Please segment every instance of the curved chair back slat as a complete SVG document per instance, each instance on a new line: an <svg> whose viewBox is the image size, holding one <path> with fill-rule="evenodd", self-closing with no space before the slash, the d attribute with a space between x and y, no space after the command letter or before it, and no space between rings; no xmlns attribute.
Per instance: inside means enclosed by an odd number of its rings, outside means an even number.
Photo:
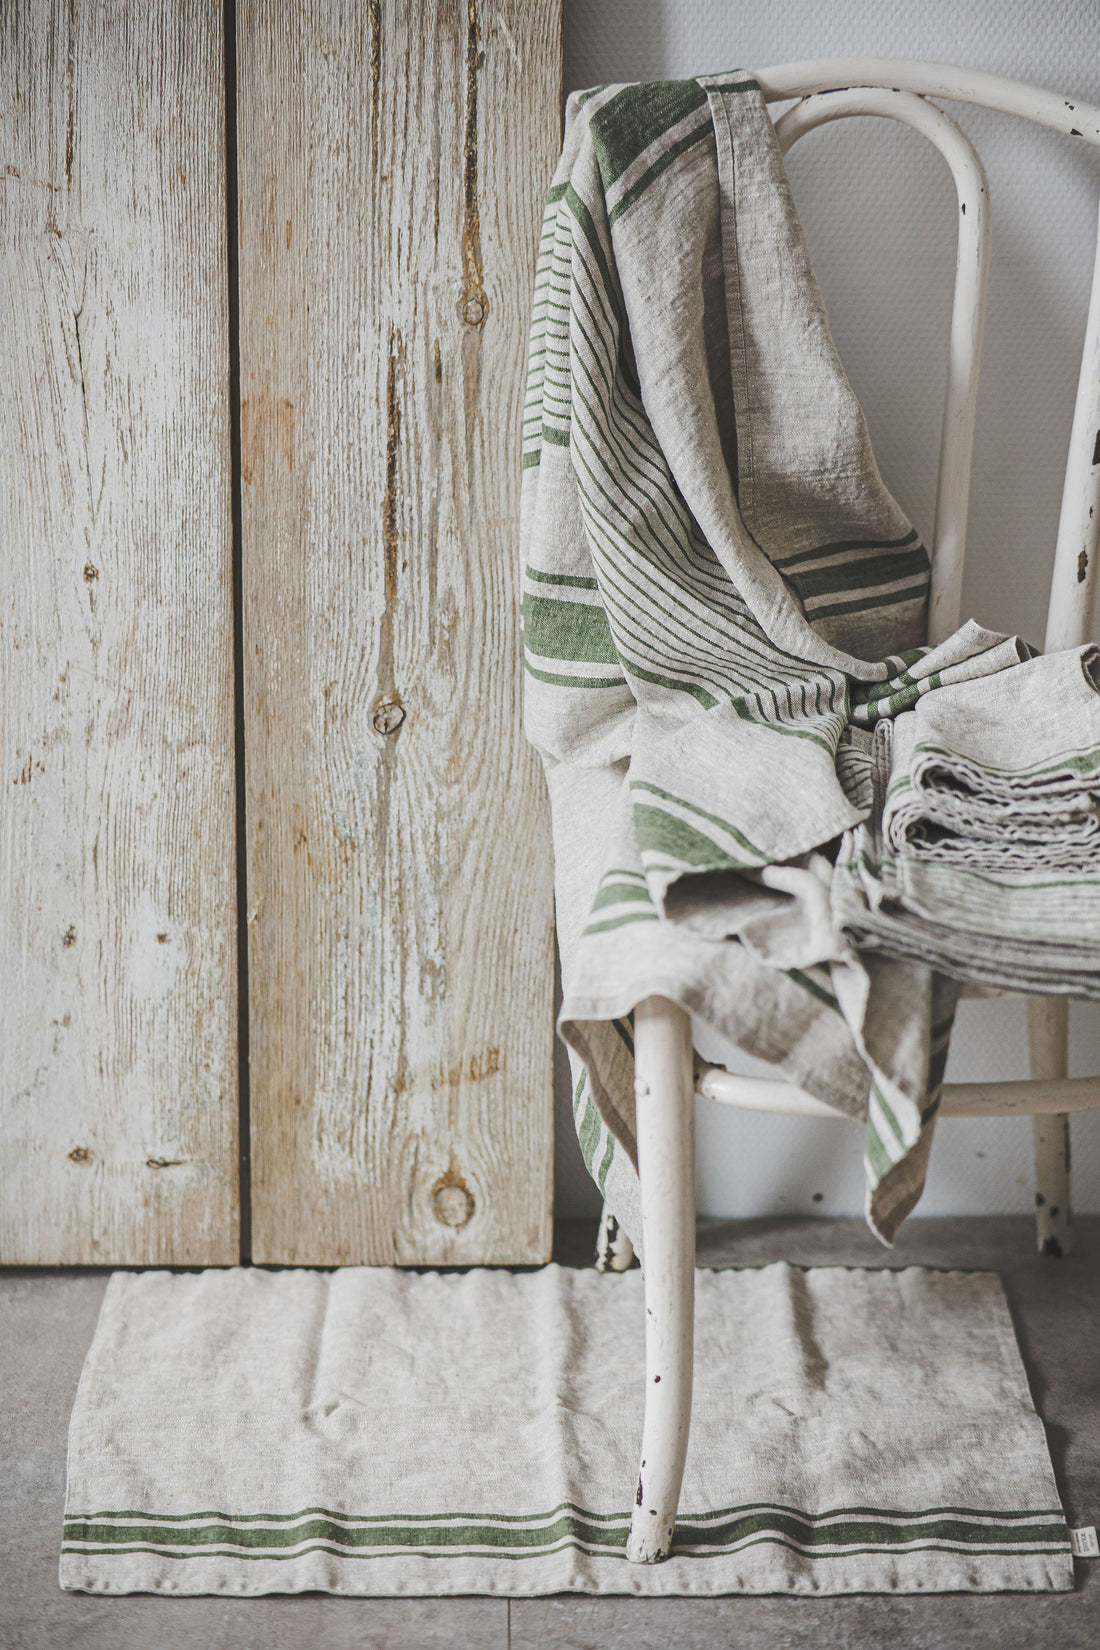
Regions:
<svg viewBox="0 0 1100 1650"><path fill-rule="evenodd" d="M973 192L974 162L985 184L980 161L959 128L924 98L943 97L1017 116L1100 148L1100 108L1003 77L938 63L874 57L850 57L791 63L760 70L756 76L767 100L802 99L776 123L785 148L814 126L850 114L880 114L900 119L922 131L939 147L953 168L962 207L964 187ZM988 255L983 235L971 236L961 221L937 494L929 639L936 643L952 632L959 620L969 482ZM1100 546L1100 224L1098 220L1097 250L1054 556L1044 646L1048 651L1080 645L1091 638ZM988 187L981 198L983 229L988 232ZM925 108L928 118L917 117L914 106ZM972 323L976 330L971 340L965 334Z"/></svg>
<svg viewBox="0 0 1100 1650"><path fill-rule="evenodd" d="M1100 107L1063 98L1060 94L1001 76L938 62L871 56L853 56L794 62L756 71L756 79L768 101L778 101L852 87L876 87L960 101L1017 116L1100 147Z"/></svg>

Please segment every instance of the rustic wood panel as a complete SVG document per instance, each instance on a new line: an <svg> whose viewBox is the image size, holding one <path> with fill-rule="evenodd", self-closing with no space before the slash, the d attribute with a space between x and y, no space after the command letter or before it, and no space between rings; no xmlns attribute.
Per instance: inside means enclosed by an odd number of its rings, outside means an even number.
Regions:
<svg viewBox="0 0 1100 1650"><path fill-rule="evenodd" d="M416 4L411 0L250 0L239 8L241 362L254 1258L266 1262L467 1263L545 1260L551 1240L552 867L541 776L521 734L517 596L518 447L526 331L540 210L559 141L560 9L557 0Z"/></svg>
<svg viewBox="0 0 1100 1650"><path fill-rule="evenodd" d="M185 8L173 0L9 0L0 10L0 752L0 1260L31 1263L233 1262L238 1256L232 633L223 67L221 10L209 0Z"/></svg>

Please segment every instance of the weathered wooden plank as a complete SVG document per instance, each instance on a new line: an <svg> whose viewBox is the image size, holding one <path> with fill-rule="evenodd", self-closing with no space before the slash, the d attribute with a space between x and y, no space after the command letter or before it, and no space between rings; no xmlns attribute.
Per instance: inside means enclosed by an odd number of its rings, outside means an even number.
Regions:
<svg viewBox="0 0 1100 1650"><path fill-rule="evenodd" d="M212 0L184 8L172 0L10 0L0 11L0 475L0 1260L11 1263L228 1263L238 1257L232 618L222 20Z"/></svg>
<svg viewBox="0 0 1100 1650"><path fill-rule="evenodd" d="M540 210L559 140L560 14L556 0L483 0L417 5L408 0L254 0L238 13L242 430L254 1257L265 1262L470 1263L544 1260L551 1236L552 868L541 777L521 735L517 595L518 443L527 321Z"/></svg>

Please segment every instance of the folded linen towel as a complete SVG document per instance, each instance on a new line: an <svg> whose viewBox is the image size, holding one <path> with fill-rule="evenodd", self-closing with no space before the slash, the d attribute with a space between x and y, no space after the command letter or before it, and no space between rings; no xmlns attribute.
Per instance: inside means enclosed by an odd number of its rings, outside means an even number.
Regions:
<svg viewBox="0 0 1100 1650"><path fill-rule="evenodd" d="M869 778L839 750L859 684L864 719L909 706L933 685L934 667L923 662L929 560L917 534L881 483L860 409L836 356L763 97L749 73L607 88L570 97L562 158L549 195L536 281L524 439L521 539L524 563L525 727L544 758L552 809L564 999L559 1026L571 1052L578 1131L585 1160L626 1231L639 1242L630 1012L643 997L663 994L865 1125L869 1220L887 1241L920 1194L957 987L917 962L859 955L821 923L823 877L814 852L860 823L869 809ZM972 625L940 659L947 671L1003 642ZM748 889L753 920L708 930L707 907ZM801 917L816 908L819 926L807 939Z"/></svg>
<svg viewBox="0 0 1100 1650"><path fill-rule="evenodd" d="M1023 662L996 675L996 688L977 680L934 690L893 722L878 723L873 738L861 735L877 796L868 817L843 837L831 886L833 919L857 944L926 962L946 974L1007 990L1100 997L1100 650L1091 645Z"/></svg>
<svg viewBox="0 0 1100 1650"><path fill-rule="evenodd" d="M884 806L884 834L897 854L991 870L1071 868L1100 870L1100 649L1092 645L1027 661L999 676L994 693L982 679L935 690L894 722L890 782Z"/></svg>

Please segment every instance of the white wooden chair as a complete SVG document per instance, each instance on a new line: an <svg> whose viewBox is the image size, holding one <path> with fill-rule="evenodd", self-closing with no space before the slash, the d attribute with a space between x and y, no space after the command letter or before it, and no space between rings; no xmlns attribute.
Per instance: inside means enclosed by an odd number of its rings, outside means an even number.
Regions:
<svg viewBox="0 0 1100 1650"><path fill-rule="evenodd" d="M1100 147L1100 109L1001 77L934 63L857 57L786 64L761 71L757 77L769 102L801 98L776 124L784 153L803 134L840 117L884 115L913 126L936 144L952 169L960 203L958 252L933 543L929 639L935 644L958 626L988 256L988 189L981 161L960 128L925 97L939 96L1013 114ZM646 1307L646 1398L639 1482L627 1550L630 1560L649 1564L667 1557L672 1540L689 1432L692 1388L695 1235L693 1095L756 1110L826 1117L843 1115L790 1083L736 1075L694 1057L689 1015L673 1002L655 996L637 1005L634 1016L638 1162L641 1188ZM1052 1254L1067 1254L1071 1240L1067 1113L1100 1108L1100 1078L1067 1079L1067 1000L1028 998L1030 1080L945 1086L939 1116L1033 1115L1039 1249ZM1100 234L1056 545L1045 643L1047 651L1080 645L1090 638L1100 517ZM623 1270L633 1257L629 1243L605 1210L598 1257L602 1266Z"/></svg>

